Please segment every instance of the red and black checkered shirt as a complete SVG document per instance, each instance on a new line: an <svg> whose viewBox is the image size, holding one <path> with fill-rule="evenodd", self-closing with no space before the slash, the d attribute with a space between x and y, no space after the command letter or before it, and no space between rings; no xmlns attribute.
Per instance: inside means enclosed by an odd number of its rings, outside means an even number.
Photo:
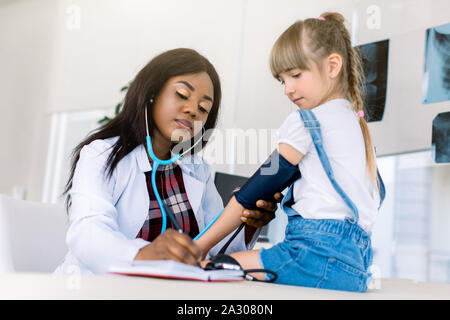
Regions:
<svg viewBox="0 0 450 320"><path fill-rule="evenodd" d="M199 232L198 225L193 211L186 194L181 168L177 165L173 163L168 165L162 165L158 166L155 178L157 189L162 201L171 206L173 212L178 223L185 233L194 238ZM148 241L152 241L161 233L162 221L161 212L152 188L151 177L151 171L145 172L148 192L150 201L148 215L136 238L141 238ZM167 228L174 228L170 220L171 219L167 219Z"/></svg>

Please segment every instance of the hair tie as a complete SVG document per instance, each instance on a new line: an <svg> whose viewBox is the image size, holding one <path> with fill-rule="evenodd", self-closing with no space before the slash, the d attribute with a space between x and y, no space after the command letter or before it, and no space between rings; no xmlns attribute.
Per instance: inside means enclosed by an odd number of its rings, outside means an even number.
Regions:
<svg viewBox="0 0 450 320"><path fill-rule="evenodd" d="M318 20L325 21L326 19L324 17L320 16L316 19Z"/></svg>
<svg viewBox="0 0 450 320"><path fill-rule="evenodd" d="M357 113L357 115L359 118L363 118L364 116L364 111L363 110L359 110Z"/></svg>

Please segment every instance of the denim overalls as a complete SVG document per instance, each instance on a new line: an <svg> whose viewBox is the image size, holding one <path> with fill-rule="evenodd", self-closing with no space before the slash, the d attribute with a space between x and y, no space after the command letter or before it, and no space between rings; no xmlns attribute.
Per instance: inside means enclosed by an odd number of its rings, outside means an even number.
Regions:
<svg viewBox="0 0 450 320"><path fill-rule="evenodd" d="M359 214L358 209L337 183L322 143L320 125L311 110L299 110L301 118L311 135L314 144L325 171L334 188L353 212L354 217L344 220L322 219L303 219L291 206L293 202L293 183L281 203L283 210L289 214L284 241L268 249L261 249L260 258L264 269L268 269L277 273L278 277L276 283L330 289L361 292L365 292L370 281L370 275L368 269L372 262L372 252L370 235L358 225ZM380 207L385 195L385 186L377 169L378 178L380 183Z"/></svg>

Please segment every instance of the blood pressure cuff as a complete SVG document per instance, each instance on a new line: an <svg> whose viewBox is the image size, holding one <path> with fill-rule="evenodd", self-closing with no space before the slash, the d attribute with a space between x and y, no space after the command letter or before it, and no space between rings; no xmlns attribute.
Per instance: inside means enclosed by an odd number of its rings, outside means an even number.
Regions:
<svg viewBox="0 0 450 320"><path fill-rule="evenodd" d="M299 166L293 165L289 162L275 150L261 166L234 195L236 199L244 208L252 210L257 209L256 202L261 199L272 202L276 202L273 196L276 192L281 192L302 176L298 167Z"/></svg>

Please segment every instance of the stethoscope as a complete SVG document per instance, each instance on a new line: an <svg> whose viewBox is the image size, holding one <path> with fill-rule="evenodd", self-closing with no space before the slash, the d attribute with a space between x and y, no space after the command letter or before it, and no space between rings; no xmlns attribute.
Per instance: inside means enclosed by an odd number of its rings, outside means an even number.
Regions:
<svg viewBox="0 0 450 320"><path fill-rule="evenodd" d="M157 200L161 213L162 219L162 223L161 234L165 233L167 226L167 216L169 218L176 229L181 233L183 232L178 224L172 211L170 207L163 202L159 194L156 184L156 175L157 169L159 165L167 165L175 163L177 161L184 155L197 145L203 138L204 134L203 133L196 143L191 147L182 153L178 154L167 160L162 160L157 157L154 153L152 146L151 138L149 133L148 122L147 108L145 108L146 137L146 141L147 149L149 155L153 162L151 177L151 182L153 191ZM222 210L193 240L196 240L202 236L215 222L220 216L224 210Z"/></svg>
<svg viewBox="0 0 450 320"><path fill-rule="evenodd" d="M197 145L203 138L204 134L202 134L198 141L191 147L182 153L178 154L167 160L161 160L155 155L152 147L151 138L149 133L148 122L147 107L145 108L146 136L147 151L153 162L151 177L152 188L160 208L162 219L161 235L165 232L167 227L167 218L168 216L174 226L181 234L183 231L177 222L174 214L170 206L166 205L162 200L157 189L156 182L156 173L159 165L167 165L172 164L179 160L184 155ZM261 269L253 269L249 270L243 270L247 280L259 281L254 277L250 276L249 273L258 272L264 272L272 275L272 279L262 281L265 282L272 282L276 280L277 274L271 270ZM241 224L227 242L221 249L216 257L223 257L226 250L230 244L237 235L242 230L246 223L241 223ZM202 236L217 220L220 217L224 210L223 208L218 215L192 240L196 240ZM217 263L222 266L220 268L226 268L227 263ZM235 268L235 265L230 267Z"/></svg>

